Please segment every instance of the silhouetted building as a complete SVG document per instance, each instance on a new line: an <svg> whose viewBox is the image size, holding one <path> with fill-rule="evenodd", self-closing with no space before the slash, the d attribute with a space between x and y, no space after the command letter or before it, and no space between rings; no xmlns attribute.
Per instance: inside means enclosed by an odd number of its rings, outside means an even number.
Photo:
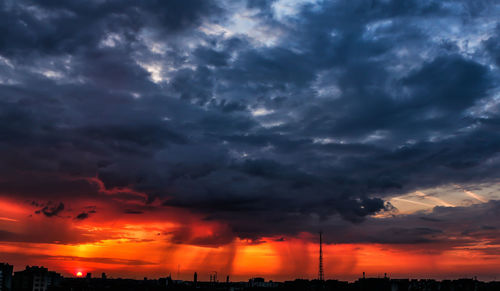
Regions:
<svg viewBox="0 0 500 291"><path fill-rule="evenodd" d="M87 273L86 275L86 279L91 279L92 277L91 273Z"/></svg>
<svg viewBox="0 0 500 291"><path fill-rule="evenodd" d="M354 282L354 284L355 290L364 291L390 291L391 289L391 284L390 279L386 277L382 278L368 278L364 277Z"/></svg>
<svg viewBox="0 0 500 291"><path fill-rule="evenodd" d="M167 276L169 277L163 278L159 278L158 281L160 286L165 287L173 285L173 281L171 277L171 275Z"/></svg>
<svg viewBox="0 0 500 291"><path fill-rule="evenodd" d="M6 263L0 263L0 291L11 291L12 289L12 278L13 266Z"/></svg>
<svg viewBox="0 0 500 291"><path fill-rule="evenodd" d="M195 285L197 282L197 278L198 276L196 271L194 274L194 276L193 281Z"/></svg>
<svg viewBox="0 0 500 291"><path fill-rule="evenodd" d="M217 272L215 271L213 271L213 274L210 274L210 282L213 283L217 283Z"/></svg>
<svg viewBox="0 0 500 291"><path fill-rule="evenodd" d="M326 290L333 290L340 291L349 290L349 282L345 281L333 280L326 280L325 282L321 281L319 282L320 286L325 286L326 288ZM322 289L324 288L319 288Z"/></svg>
<svg viewBox="0 0 500 291"><path fill-rule="evenodd" d="M408 279L395 279L391 280L391 291L408 291L409 289L410 284L410 280Z"/></svg>
<svg viewBox="0 0 500 291"><path fill-rule="evenodd" d="M106 280L107 278L106 273L103 272L101 276L102 280Z"/></svg>
<svg viewBox="0 0 500 291"><path fill-rule="evenodd" d="M43 267L33 266L26 266L26 269L23 271L19 271L14 273L13 282L12 286L14 291L46 291L48 287L58 286L61 280L61 275L57 273L52 271L48 271L48 269Z"/></svg>
<svg viewBox="0 0 500 291"><path fill-rule="evenodd" d="M272 281L267 282L263 279L265 278L258 277L254 277L256 278L251 278L248 283L248 287L250 287L255 288L253 287L260 288L273 288L278 286L279 284L276 283Z"/></svg>

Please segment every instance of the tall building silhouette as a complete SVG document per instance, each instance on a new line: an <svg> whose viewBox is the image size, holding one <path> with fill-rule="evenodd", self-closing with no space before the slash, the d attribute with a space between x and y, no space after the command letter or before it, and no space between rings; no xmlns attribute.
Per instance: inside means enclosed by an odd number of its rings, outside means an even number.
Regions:
<svg viewBox="0 0 500 291"><path fill-rule="evenodd" d="M26 266L26 270L14 272L12 284L12 289L19 291L46 291L50 288L59 286L62 280L61 275L57 273L52 271L48 271L48 269L43 267L33 266Z"/></svg>
<svg viewBox="0 0 500 291"><path fill-rule="evenodd" d="M11 291L12 289L12 280L13 266L6 263L0 263L0 291Z"/></svg>
<svg viewBox="0 0 500 291"><path fill-rule="evenodd" d="M324 281L324 276L323 263L323 259L322 242L322 231L320 231L319 234L319 242L320 240L319 249L319 267L318 278L320 281Z"/></svg>

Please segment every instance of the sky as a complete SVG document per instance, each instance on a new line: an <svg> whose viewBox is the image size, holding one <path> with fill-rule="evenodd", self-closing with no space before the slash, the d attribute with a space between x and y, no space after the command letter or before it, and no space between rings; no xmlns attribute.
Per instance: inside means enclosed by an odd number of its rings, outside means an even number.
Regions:
<svg viewBox="0 0 500 291"><path fill-rule="evenodd" d="M195 270L203 281L213 272L241 281L258 275L273 280L318 277L318 231L324 231L325 278L348 280L359 278L363 271L374 278L385 273L394 278L453 278L478 276L479 280L496 280L500 266L500 5L499 1L419 0L246 0L221 1L201 0L161 1L73 0L8 0L0 2L0 260L10 263L19 271L26 265L42 265L70 277L79 272L114 277L191 279Z"/></svg>

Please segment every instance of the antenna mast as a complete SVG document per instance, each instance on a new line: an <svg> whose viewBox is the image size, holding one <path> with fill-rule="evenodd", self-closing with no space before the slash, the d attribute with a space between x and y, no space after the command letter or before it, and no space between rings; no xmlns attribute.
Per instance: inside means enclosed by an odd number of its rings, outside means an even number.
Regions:
<svg viewBox="0 0 500 291"><path fill-rule="evenodd" d="M324 281L324 276L323 263L323 259L322 242L322 231L320 231L319 234L319 239L320 243L319 250L319 267L318 278L320 281Z"/></svg>

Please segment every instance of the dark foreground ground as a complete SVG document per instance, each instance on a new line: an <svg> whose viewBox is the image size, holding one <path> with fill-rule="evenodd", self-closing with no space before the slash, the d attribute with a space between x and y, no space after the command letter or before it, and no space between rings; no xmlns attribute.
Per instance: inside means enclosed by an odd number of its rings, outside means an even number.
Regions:
<svg viewBox="0 0 500 291"><path fill-rule="evenodd" d="M300 280L281 282L271 282L259 281L220 283L207 282L173 281L168 278L164 278L156 280L106 279L85 279L63 278L57 285L48 287L47 291L99 291L103 290L110 291L118 290L123 291L156 291L179 290L209 290L254 291L260 290L264 291L279 290L305 290L360 291L500 291L500 282L483 282L471 279L449 280L438 281L434 280L420 280L377 278L372 278L360 279L352 283L334 280L321 281L315 280ZM23 290L12 290L15 291L25 291Z"/></svg>

